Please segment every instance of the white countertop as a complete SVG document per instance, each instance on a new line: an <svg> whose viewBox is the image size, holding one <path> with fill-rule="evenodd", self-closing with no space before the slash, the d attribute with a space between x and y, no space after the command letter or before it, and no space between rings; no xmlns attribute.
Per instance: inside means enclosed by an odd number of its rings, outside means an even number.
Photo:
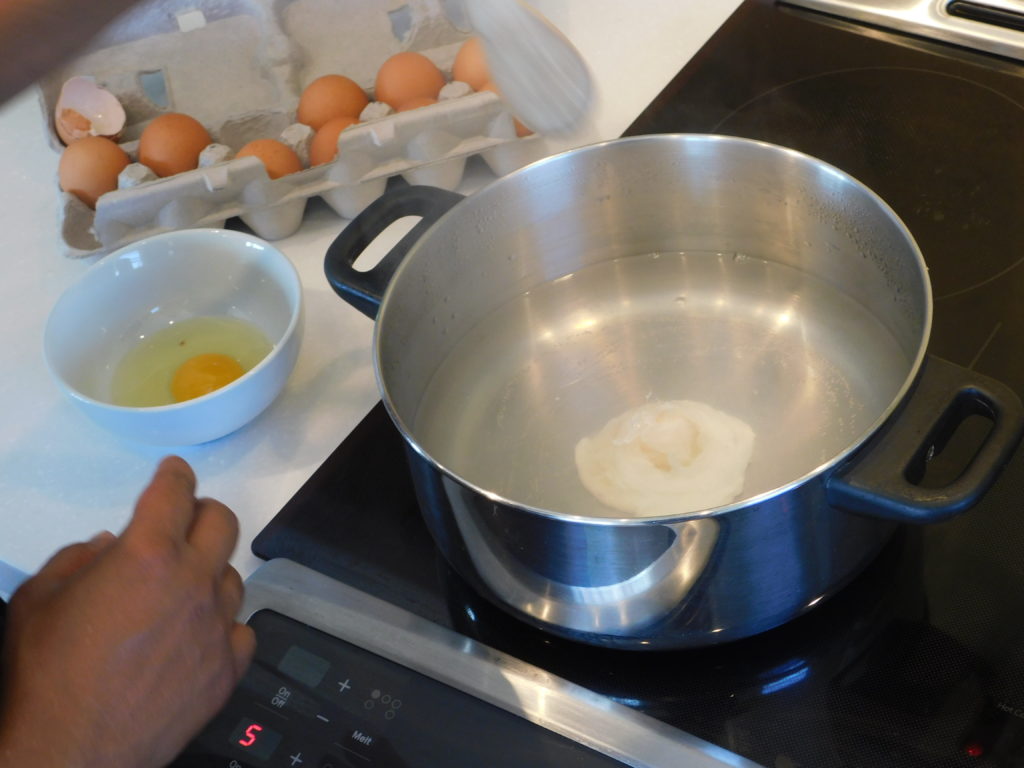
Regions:
<svg viewBox="0 0 1024 768"><path fill-rule="evenodd" d="M0 313L7 336L0 388L0 597L7 598L26 573L35 572L56 549L105 529L120 532L159 457L173 451L129 444L101 430L60 394L51 380L42 357L42 335L49 309L60 293L87 269L92 260L70 260L61 255L58 230L57 155L47 144L34 89L30 89L0 109L0 166L5 170L0 190L0 231L4 232L3 276L0 280ZM296 368L283 394L259 418L236 433L205 445L172 450L191 462L200 481L199 493L221 499L239 515L242 533L232 562L245 578L262 562L250 552L251 541L378 400L370 352L372 323L332 293L322 274L323 253L345 223L324 204L313 204L296 234L276 243L294 262L303 280L307 329ZM533 5L561 28L587 58L596 80L598 98L593 114L581 131L551 146L553 150L618 137L738 5L741 0L534 0ZM468 192L489 180L479 174L463 183Z"/></svg>

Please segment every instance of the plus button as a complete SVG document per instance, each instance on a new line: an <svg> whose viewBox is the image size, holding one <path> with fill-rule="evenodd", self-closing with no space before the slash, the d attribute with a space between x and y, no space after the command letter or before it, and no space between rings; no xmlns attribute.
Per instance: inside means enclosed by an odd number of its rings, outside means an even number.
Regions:
<svg viewBox="0 0 1024 768"><path fill-rule="evenodd" d="M343 693L352 687L348 678L344 681L338 681L339 689L339 693Z"/></svg>
<svg viewBox="0 0 1024 768"><path fill-rule="evenodd" d="M294 755L290 756L291 764L293 766L298 766L304 762L301 757L301 752L298 752Z"/></svg>

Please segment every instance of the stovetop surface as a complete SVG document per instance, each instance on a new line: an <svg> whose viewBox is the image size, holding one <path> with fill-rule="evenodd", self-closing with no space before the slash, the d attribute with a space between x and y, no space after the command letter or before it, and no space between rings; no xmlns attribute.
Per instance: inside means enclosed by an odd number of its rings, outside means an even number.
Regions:
<svg viewBox="0 0 1024 768"><path fill-rule="evenodd" d="M769 767L858 768L948 766L1024 766L1024 450L1019 450L991 492L971 511L947 523L900 530L876 561L839 595L793 622L754 638L707 649L652 653L613 651L572 644L526 626L476 597L443 562L418 514L401 438L377 405L252 544L259 557L288 557L611 697ZM832 163L868 185L890 204L916 237L929 267L936 302L930 352L1004 381L1024 395L1024 361L1016 346L1024 336L1024 252L1024 68L1013 62L830 19L761 0L748 0L627 131L722 133L764 140L800 150Z"/></svg>

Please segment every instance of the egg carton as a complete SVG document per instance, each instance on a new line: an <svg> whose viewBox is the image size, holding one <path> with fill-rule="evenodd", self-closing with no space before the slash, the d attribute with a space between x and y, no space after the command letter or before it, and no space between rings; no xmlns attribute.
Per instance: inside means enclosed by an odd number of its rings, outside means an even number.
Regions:
<svg viewBox="0 0 1024 768"><path fill-rule="evenodd" d="M148 0L120 18L78 59L40 83L40 102L54 151L64 150L52 124L61 85L75 75L88 76L120 99L128 119L118 143L136 163L139 134L154 117L167 112L183 112L202 122L216 144L227 146L229 159L169 177L148 181L101 195L94 212L72 195L61 192L60 229L64 255L75 258L99 255L157 233L183 228L221 226L236 216L261 237L275 241L298 230L310 199L319 197L342 218L352 218L383 193L390 178L401 177L412 183L453 189L460 185L468 159L478 157L499 176L546 155L546 145L540 136L517 137L512 115L498 96L488 91L446 98L428 107L387 115L351 126L340 134L336 160L273 180L255 157L233 158L234 152L253 139L295 135L295 109L305 85L324 74L342 74L354 80L372 97L376 70L391 54L414 50L430 58L451 82L451 65L460 46L470 35L459 0Z"/></svg>

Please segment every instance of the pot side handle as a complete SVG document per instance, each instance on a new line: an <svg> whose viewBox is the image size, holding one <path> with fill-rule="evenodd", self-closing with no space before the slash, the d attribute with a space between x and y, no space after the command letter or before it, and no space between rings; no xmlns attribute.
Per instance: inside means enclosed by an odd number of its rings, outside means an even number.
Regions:
<svg viewBox="0 0 1024 768"><path fill-rule="evenodd" d="M325 258L324 269L328 281L337 294L369 317L375 318L385 291L395 271L412 247L437 220L464 198L461 194L430 186L404 186L390 190L378 198L352 220L340 233L328 248ZM421 220L370 270L361 271L352 267L356 260L377 237L393 223L406 216L421 216Z"/></svg>
<svg viewBox="0 0 1024 768"><path fill-rule="evenodd" d="M875 436L845 465L832 474L827 483L827 497L830 504L855 513L913 523L928 523L944 520L968 509L987 491L1012 455L1024 432L1024 408L1015 392L1004 384L934 356L928 356L916 384L902 410L894 415L892 424ZM941 487L925 487L910 480L921 475L930 458L941 451L959 426L969 417L979 415L992 421L991 428L961 474L950 483Z"/></svg>

